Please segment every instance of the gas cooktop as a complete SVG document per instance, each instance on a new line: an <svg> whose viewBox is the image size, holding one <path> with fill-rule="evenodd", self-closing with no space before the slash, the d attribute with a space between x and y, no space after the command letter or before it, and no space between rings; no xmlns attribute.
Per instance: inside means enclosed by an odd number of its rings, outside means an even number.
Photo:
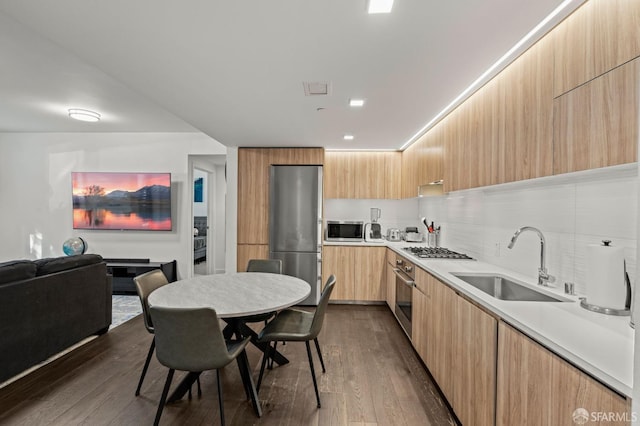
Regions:
<svg viewBox="0 0 640 426"><path fill-rule="evenodd" d="M465 254L458 253L442 247L437 248L423 247L406 247L402 249L420 258L457 259L462 259L472 260L474 259Z"/></svg>

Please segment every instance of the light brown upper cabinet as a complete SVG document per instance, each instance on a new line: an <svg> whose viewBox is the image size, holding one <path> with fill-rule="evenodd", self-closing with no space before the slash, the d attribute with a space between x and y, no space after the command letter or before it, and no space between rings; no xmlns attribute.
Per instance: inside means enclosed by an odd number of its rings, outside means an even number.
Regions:
<svg viewBox="0 0 640 426"><path fill-rule="evenodd" d="M421 137L402 153L402 198L410 198L418 196L418 187L436 181L444 179L443 167L444 149L444 136L439 130L443 126L437 125Z"/></svg>
<svg viewBox="0 0 640 426"><path fill-rule="evenodd" d="M325 155L325 183L324 198L358 198L363 199L400 198L401 165L399 152L361 152L327 151Z"/></svg>
<svg viewBox="0 0 640 426"><path fill-rule="evenodd" d="M445 191L453 191L550 175L553 171L553 135L552 131L553 115L552 78L553 65L552 44L549 39L543 39L528 50L457 108L438 124L442 129L433 128L430 132L443 132L445 143Z"/></svg>
<svg viewBox="0 0 640 426"><path fill-rule="evenodd" d="M494 132L497 137L497 168L493 175L496 179L493 184L522 180L551 175L553 171L553 106L552 83L553 62L552 41L548 38L543 38L524 53L499 75L497 83L498 88L497 127Z"/></svg>
<svg viewBox="0 0 640 426"><path fill-rule="evenodd" d="M420 186L420 177L418 172L420 165L419 146L419 142L415 142L402 152L401 165L402 163L402 198L410 198L417 197L418 193L418 186Z"/></svg>
<svg viewBox="0 0 640 426"><path fill-rule="evenodd" d="M555 113L554 134L554 173L558 174L633 162L637 161L638 127L640 112L640 82L640 58L625 64L555 99L554 104Z"/></svg>
<svg viewBox="0 0 640 426"><path fill-rule="evenodd" d="M238 148L238 191L237 264L238 270L245 270L247 256L256 256L260 253L264 253L265 248L268 244L269 172L271 165L288 165L299 164L322 165L324 160L324 148ZM244 247L244 245L253 245L253 247Z"/></svg>
<svg viewBox="0 0 640 426"><path fill-rule="evenodd" d="M554 76L554 96L558 96L571 90L640 55L640 0L589 0L553 30L552 35L554 42L555 67Z"/></svg>

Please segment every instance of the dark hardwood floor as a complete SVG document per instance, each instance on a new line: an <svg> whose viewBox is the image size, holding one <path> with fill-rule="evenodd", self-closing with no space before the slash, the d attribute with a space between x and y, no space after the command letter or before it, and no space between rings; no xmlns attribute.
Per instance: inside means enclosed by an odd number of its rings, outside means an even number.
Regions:
<svg viewBox="0 0 640 426"><path fill-rule="evenodd" d="M327 369L323 375L314 351L314 357L322 403L322 409L317 409L304 343L291 342L279 348L292 362L267 372L259 395L263 409L263 418L256 418L250 404L245 399L236 362L222 370L227 425L447 425L455 422L405 336L388 308L381 306L330 305L319 339ZM152 425L167 370L153 358L139 398L133 395L152 336L147 333L139 316L0 390L0 425ZM198 399L195 387L192 401L186 398L165 408L161 421L161 425L190 425L219 424L219 416L215 375L213 371L201 375L203 395ZM256 379L259 371L260 353L250 345L249 358ZM176 372L174 386L184 374Z"/></svg>

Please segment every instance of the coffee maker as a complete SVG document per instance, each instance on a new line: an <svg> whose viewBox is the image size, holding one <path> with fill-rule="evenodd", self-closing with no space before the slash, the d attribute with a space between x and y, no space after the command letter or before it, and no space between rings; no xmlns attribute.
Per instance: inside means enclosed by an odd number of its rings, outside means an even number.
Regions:
<svg viewBox="0 0 640 426"><path fill-rule="evenodd" d="M381 210L378 208L371 208L370 211L371 222L366 224L365 225L365 241L370 242L383 242L381 227L377 222L381 215Z"/></svg>

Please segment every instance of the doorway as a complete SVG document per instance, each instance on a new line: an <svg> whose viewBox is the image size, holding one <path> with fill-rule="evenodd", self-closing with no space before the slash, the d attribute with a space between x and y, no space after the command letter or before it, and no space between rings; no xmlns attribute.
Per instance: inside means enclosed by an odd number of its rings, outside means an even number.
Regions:
<svg viewBox="0 0 640 426"><path fill-rule="evenodd" d="M192 256L191 269L189 276L200 275L205 275L225 272L224 258L225 236L225 208L226 188L225 169L226 155L189 155L189 162L190 181L194 183L191 193L193 237L190 247Z"/></svg>

